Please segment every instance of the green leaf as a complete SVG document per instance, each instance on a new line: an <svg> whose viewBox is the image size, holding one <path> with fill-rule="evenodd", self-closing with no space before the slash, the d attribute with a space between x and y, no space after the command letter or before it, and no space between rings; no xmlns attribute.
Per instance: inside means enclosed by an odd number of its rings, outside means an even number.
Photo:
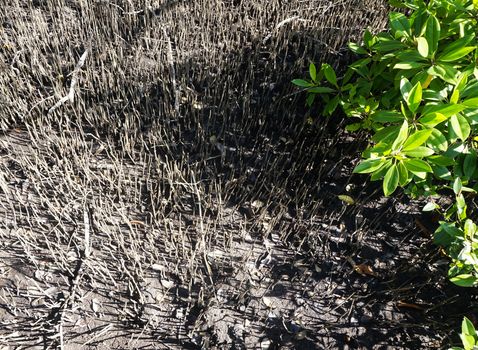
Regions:
<svg viewBox="0 0 478 350"><path fill-rule="evenodd" d="M310 93L307 95L306 104L307 106L311 107L315 99L316 95L317 94Z"/></svg>
<svg viewBox="0 0 478 350"><path fill-rule="evenodd" d="M473 97L475 98L470 98L462 101L462 104L467 107L471 108L475 108L478 107L478 97Z"/></svg>
<svg viewBox="0 0 478 350"><path fill-rule="evenodd" d="M476 330L472 322L466 317L465 316L462 322L462 333L476 337L477 335Z"/></svg>
<svg viewBox="0 0 478 350"><path fill-rule="evenodd" d="M408 171L401 160L400 162L397 163L397 167L399 174L399 183L401 187L405 186L410 182L411 178L411 177L408 172Z"/></svg>
<svg viewBox="0 0 478 350"><path fill-rule="evenodd" d="M452 175L449 169L443 166L433 166L433 173L438 179L442 179L447 181L452 180Z"/></svg>
<svg viewBox="0 0 478 350"><path fill-rule="evenodd" d="M430 113L421 117L419 120L420 123L424 125L429 127L433 127L447 120L449 118L448 117L438 112L433 112L435 113Z"/></svg>
<svg viewBox="0 0 478 350"><path fill-rule="evenodd" d="M427 203L423 208L422 211L432 211L439 208L439 207L436 203L432 202Z"/></svg>
<svg viewBox="0 0 478 350"><path fill-rule="evenodd" d="M448 50L444 52L438 57L437 58L438 61L443 62L452 62L457 60L465 56L476 49L476 46L468 46L470 47L465 47L454 49L456 50L450 51Z"/></svg>
<svg viewBox="0 0 478 350"><path fill-rule="evenodd" d="M431 134L427 140L427 145L431 148L436 152L445 152L448 148L448 143L446 138L440 131L436 129L432 129L432 133Z"/></svg>
<svg viewBox="0 0 478 350"><path fill-rule="evenodd" d="M391 125L383 128L378 131L372 136L372 140L376 143L382 142L385 143L392 143L396 138L399 132L400 127L395 125Z"/></svg>
<svg viewBox="0 0 478 350"><path fill-rule="evenodd" d="M316 67L314 63L310 63L309 68L309 74L312 81L316 82L317 78L317 72Z"/></svg>
<svg viewBox="0 0 478 350"><path fill-rule="evenodd" d="M340 97L337 95L328 102L324 108L323 113L327 115L332 115L333 113L336 109L340 101Z"/></svg>
<svg viewBox="0 0 478 350"><path fill-rule="evenodd" d="M375 171L380 169L384 164L384 159L382 158L376 158L372 159L367 159L362 161L354 168L353 173L359 173L363 174L367 173L371 173Z"/></svg>
<svg viewBox="0 0 478 350"><path fill-rule="evenodd" d="M459 237L463 235L462 231L456 227L454 223L448 223L440 220L440 227L435 231L434 240L435 244L443 246L449 246L453 242Z"/></svg>
<svg viewBox="0 0 478 350"><path fill-rule="evenodd" d="M422 119L423 118L429 114L434 113L440 113L446 117L449 117L462 111L466 108L466 106L459 104L440 104L438 105L426 105L423 109L422 113L423 115Z"/></svg>
<svg viewBox="0 0 478 350"><path fill-rule="evenodd" d="M348 131L349 131L353 132L358 130L362 128L362 123L353 123L348 125L344 128Z"/></svg>
<svg viewBox="0 0 478 350"><path fill-rule="evenodd" d="M463 164L463 171L465 176L469 179L471 179L476 170L477 166L477 155L476 151L472 150L471 149L470 153L465 156Z"/></svg>
<svg viewBox="0 0 478 350"><path fill-rule="evenodd" d="M465 235L471 238L473 238L474 234L476 233L477 227L475 223L472 220L468 219L465 221L464 228Z"/></svg>
<svg viewBox="0 0 478 350"><path fill-rule="evenodd" d="M419 54L423 57L427 57L429 52L429 48L428 43L426 38L422 37L419 37L416 39L417 43L417 47Z"/></svg>
<svg viewBox="0 0 478 350"><path fill-rule="evenodd" d="M404 118L403 114L397 111L392 111L380 110L382 111L377 111L375 112L370 116L373 121L382 123L402 121Z"/></svg>
<svg viewBox="0 0 478 350"><path fill-rule="evenodd" d="M364 48L360 46L355 43L351 42L349 42L348 45L349 49L353 52L357 54L367 54L367 52Z"/></svg>
<svg viewBox="0 0 478 350"><path fill-rule="evenodd" d="M459 334L460 338L462 341L464 348L464 350L474 350L475 346L475 339L473 336L464 334ZM471 285L462 285L460 286L469 287L473 285Z"/></svg>
<svg viewBox="0 0 478 350"><path fill-rule="evenodd" d="M336 74L333 68L328 64L323 64L322 66L325 77L326 78L328 82L337 87L337 79Z"/></svg>
<svg viewBox="0 0 478 350"><path fill-rule="evenodd" d="M408 99L408 97L413 87L412 85L407 78L403 77L400 81L400 90L403 98L406 102Z"/></svg>
<svg viewBox="0 0 478 350"><path fill-rule="evenodd" d="M421 146L407 151L403 151L404 154L409 157L418 158L427 157L435 153L434 152L432 149L425 147Z"/></svg>
<svg viewBox="0 0 478 350"><path fill-rule="evenodd" d="M372 173L371 178L370 176L371 181L375 181L384 177L385 174L392 165L392 161L393 160L389 159L384 163L384 166L378 170Z"/></svg>
<svg viewBox="0 0 478 350"><path fill-rule="evenodd" d="M453 186L453 190L456 195L457 195L461 194L462 188L462 183L460 178L458 176L454 181Z"/></svg>
<svg viewBox="0 0 478 350"><path fill-rule="evenodd" d="M397 12L391 12L389 15L390 22L390 26L395 36L395 38L398 38L402 36L409 36L410 34L410 23L406 16L404 14Z"/></svg>
<svg viewBox="0 0 478 350"><path fill-rule="evenodd" d="M462 287L470 287L474 286L477 281L476 277L470 274L462 274L451 278L450 281L455 284Z"/></svg>
<svg viewBox="0 0 478 350"><path fill-rule="evenodd" d="M393 69L397 69L406 70L421 68L426 66L428 64L424 63L412 61L408 61L410 62L404 62L398 63L393 66Z"/></svg>
<svg viewBox="0 0 478 350"><path fill-rule="evenodd" d="M398 186L399 180L399 173L396 165L392 165L388 170L384 177L383 184L383 189L385 196L388 196L394 192Z"/></svg>
<svg viewBox="0 0 478 350"><path fill-rule="evenodd" d="M436 76L449 83L454 85L457 84L457 76L459 73L457 69L450 65L443 63L431 66L429 69L428 67L427 73L433 76Z"/></svg>
<svg viewBox="0 0 478 350"><path fill-rule="evenodd" d="M403 161L405 165L408 170L413 173L417 173L423 172L427 173L428 172L432 172L430 165L426 162L422 160L418 159L407 159Z"/></svg>
<svg viewBox="0 0 478 350"><path fill-rule="evenodd" d="M400 129L396 139L394 141L392 145L392 150L396 150L401 147L406 140L408 136L408 123L405 119Z"/></svg>
<svg viewBox="0 0 478 350"><path fill-rule="evenodd" d="M450 126L457 136L457 137L463 141L467 139L471 131L470 125L469 124L467 120L462 116L458 114L450 117Z"/></svg>
<svg viewBox="0 0 478 350"><path fill-rule="evenodd" d="M305 80L301 79L295 79L291 81L293 84L298 86L301 87L313 87L314 85L314 84Z"/></svg>
<svg viewBox="0 0 478 350"><path fill-rule="evenodd" d="M416 112L421 102L422 96L422 88L420 82L417 82L414 87L410 90L407 101L406 101L408 105L410 110L414 113Z"/></svg>
<svg viewBox="0 0 478 350"><path fill-rule="evenodd" d="M434 129L427 129L425 130L421 130L414 133L410 135L406 141L403 146L403 151L411 151L417 147L420 146L426 142L432 133Z"/></svg>
<svg viewBox="0 0 478 350"><path fill-rule="evenodd" d="M385 53L394 51L398 50L402 50L406 48L406 45L401 42L400 41L386 38L379 38L378 42L374 44L372 48L380 53Z"/></svg>
<svg viewBox="0 0 478 350"><path fill-rule="evenodd" d="M438 47L438 42L440 38L440 30L441 30L439 21L438 20L434 15L430 15L426 23L426 25L425 36L428 43L429 51L429 53L433 55L436 51Z"/></svg>
<svg viewBox="0 0 478 350"><path fill-rule="evenodd" d="M328 93L335 92L335 90L331 88L327 87L311 87L313 88L309 88L307 91L311 93Z"/></svg>
<svg viewBox="0 0 478 350"><path fill-rule="evenodd" d="M457 104L459 99L459 90L455 88L450 98L450 103L453 104Z"/></svg>
<svg viewBox="0 0 478 350"><path fill-rule="evenodd" d="M447 157L443 155L435 155L427 158L428 161L434 164L441 166L451 166L455 165L455 160L451 158Z"/></svg>

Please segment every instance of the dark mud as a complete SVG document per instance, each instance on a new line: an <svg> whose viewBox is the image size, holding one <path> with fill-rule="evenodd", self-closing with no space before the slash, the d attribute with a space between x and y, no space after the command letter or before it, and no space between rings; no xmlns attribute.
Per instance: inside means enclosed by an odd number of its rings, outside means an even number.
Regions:
<svg viewBox="0 0 478 350"><path fill-rule="evenodd" d="M440 349L458 340L454 333L464 313L472 317L476 302L475 292L454 287L446 279L447 262L430 240L434 220L420 215L421 202L381 198L378 186L350 173L359 156L360 137L346 134L340 115L329 120L303 109L303 97L290 85L290 79L303 75L309 60L325 60L339 68L350 59L344 43L357 37L366 26L379 31L385 25L386 6L380 1L199 1L14 1L0 5L0 125L3 131L0 140L0 346L6 349L291 349ZM346 192L357 202L349 207L336 197ZM74 98L51 108L69 93L73 84ZM78 68L79 59L86 52L85 63Z"/></svg>

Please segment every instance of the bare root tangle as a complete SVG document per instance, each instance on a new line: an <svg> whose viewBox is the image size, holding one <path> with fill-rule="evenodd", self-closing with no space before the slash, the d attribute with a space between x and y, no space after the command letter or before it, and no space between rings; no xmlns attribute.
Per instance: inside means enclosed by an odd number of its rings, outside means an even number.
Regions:
<svg viewBox="0 0 478 350"><path fill-rule="evenodd" d="M344 43L357 37L367 26L381 30L387 18L383 1L275 0L203 0L27 1L15 0L0 5L0 156L0 346L113 349L256 348L269 342L275 347L332 348L342 346L350 339L365 347L375 340L393 346L407 341L407 327L412 327L411 348L420 341L440 343L447 334L446 327L399 326L409 319L394 306L397 298L438 300L449 294L421 295L425 281L406 290L407 260L423 246L424 238L403 234L412 227L398 203L384 203L369 186L362 194L360 179L350 179L351 162L356 155L354 142L341 130L342 120L319 118L311 124L303 118L302 101L289 82L300 74L310 59L325 60L338 67L349 59ZM365 279L354 272L348 261L358 264L367 258L381 277ZM336 198L349 184L359 205L347 207ZM376 318L384 322L348 327L360 318ZM436 307L424 324L444 311ZM398 340L380 337L390 330Z"/></svg>

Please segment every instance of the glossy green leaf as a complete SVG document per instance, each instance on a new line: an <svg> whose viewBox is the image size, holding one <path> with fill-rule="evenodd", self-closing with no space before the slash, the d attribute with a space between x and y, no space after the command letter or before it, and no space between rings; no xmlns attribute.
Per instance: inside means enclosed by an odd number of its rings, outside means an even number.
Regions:
<svg viewBox="0 0 478 350"><path fill-rule="evenodd" d="M447 120L449 118L448 117L438 112L433 112L435 113L430 113L421 117L418 121L423 125L430 127L434 127L439 124Z"/></svg>
<svg viewBox="0 0 478 350"><path fill-rule="evenodd" d="M453 104L457 104L459 99L459 90L455 88L450 98L450 103Z"/></svg>
<svg viewBox="0 0 478 350"><path fill-rule="evenodd" d="M449 117L462 111L467 108L466 107L466 106L459 104L441 104L437 105L427 105L423 108L422 112L423 116L422 118L425 118L428 114L435 113L439 113L445 116L445 117Z"/></svg>
<svg viewBox="0 0 478 350"><path fill-rule="evenodd" d="M417 82L410 91L407 101L406 101L410 110L414 113L416 112L421 102L422 96L422 88L420 82Z"/></svg>
<svg viewBox="0 0 478 350"><path fill-rule="evenodd" d="M395 140L399 132L400 128L399 126L393 125L392 126L388 126L380 130L375 134L372 137L372 141L376 142L391 143Z"/></svg>
<svg viewBox="0 0 478 350"><path fill-rule="evenodd" d="M427 146L431 148L436 152L445 152L448 148L448 142L445 136L437 129L432 129L432 133L431 134L427 140Z"/></svg>
<svg viewBox="0 0 478 350"><path fill-rule="evenodd" d="M426 173L428 172L432 172L430 165L426 162L422 160L418 159L406 159L405 161L404 159L404 164L409 171L413 173L417 173L422 172Z"/></svg>
<svg viewBox="0 0 478 350"><path fill-rule="evenodd" d="M434 152L432 149L425 147L421 146L407 151L403 151L403 152L406 156L414 158L418 158L427 157L434 154Z"/></svg>
<svg viewBox="0 0 478 350"><path fill-rule="evenodd" d="M410 151L424 144L428 139L432 133L434 131L431 129L427 129L425 130L421 130L414 133L410 135L402 147L403 151Z"/></svg>
<svg viewBox="0 0 478 350"><path fill-rule="evenodd" d="M401 147L406 140L408 136L408 123L405 119L400 129L396 139L394 141L392 145L392 150L396 150Z"/></svg>
<svg viewBox="0 0 478 350"><path fill-rule="evenodd" d="M398 38L405 35L405 36L409 36L410 34L410 23L406 16L404 14L397 12L392 12L389 14L390 26L395 35L395 38Z"/></svg>
<svg viewBox="0 0 478 350"><path fill-rule="evenodd" d="M428 43L426 38L422 37L419 37L416 39L417 43L417 47L419 54L423 57L427 57L429 52L429 48Z"/></svg>
<svg viewBox="0 0 478 350"><path fill-rule="evenodd" d="M456 195L457 195L461 194L462 188L462 182L460 178L458 176L454 181L453 186L453 190Z"/></svg>
<svg viewBox="0 0 478 350"><path fill-rule="evenodd" d="M388 39L379 38L378 42L377 42L373 45L373 49L381 53L393 52L397 50L401 50L406 48L406 45L399 41L398 40Z"/></svg>
<svg viewBox="0 0 478 350"><path fill-rule="evenodd" d="M464 227L464 232L466 236L473 238L473 237L477 230L477 226L472 220L468 219L467 219L463 227Z"/></svg>
<svg viewBox="0 0 478 350"><path fill-rule="evenodd" d="M462 101L462 104L467 107L470 108L478 108L478 97L473 97L475 98L470 98Z"/></svg>
<svg viewBox="0 0 478 350"><path fill-rule="evenodd" d="M407 78L403 77L400 81L400 91L404 100L407 101L408 99L409 94L413 87L413 86L409 81Z"/></svg>
<svg viewBox="0 0 478 350"><path fill-rule="evenodd" d="M439 207L436 203L432 202L427 203L423 208L422 211L432 211L439 208Z"/></svg>
<svg viewBox="0 0 478 350"><path fill-rule="evenodd" d="M367 173L371 173L381 168L384 164L384 160L381 158L376 158L374 159L367 159L362 161L354 168L353 173L359 173L363 174Z"/></svg>
<svg viewBox="0 0 478 350"><path fill-rule="evenodd" d="M405 186L410 182L411 178L411 177L408 171L404 165L402 161L401 161L397 163L397 167L399 174L399 185L403 187L404 186Z"/></svg>
<svg viewBox="0 0 478 350"><path fill-rule="evenodd" d="M328 93L335 92L335 90L331 88L327 87L313 87L311 88L310 88L306 91L313 93Z"/></svg>
<svg viewBox="0 0 478 350"><path fill-rule="evenodd" d="M455 133L459 139L463 141L467 139L471 131L471 129L469 124L467 120L462 116L458 114L456 115L451 116L449 122L452 129Z"/></svg>
<svg viewBox="0 0 478 350"><path fill-rule="evenodd" d="M477 282L477 278L474 276L470 274L462 274L451 278L450 281L455 284L462 287L470 287L474 286Z"/></svg>
<svg viewBox="0 0 478 350"><path fill-rule="evenodd" d="M462 333L465 334L477 337L477 333L475 328L472 322L466 317L465 316L462 322Z"/></svg>
<svg viewBox="0 0 478 350"><path fill-rule="evenodd" d="M393 122L402 121L404 118L403 114L397 111L393 111L381 110L376 112L375 112L371 115L371 119L376 122L384 123L389 122Z"/></svg>
<svg viewBox="0 0 478 350"><path fill-rule="evenodd" d="M459 334L460 338L464 347L464 350L474 350L475 348L475 339L473 336L465 334ZM473 286L473 282L471 285L460 284L453 282L463 287L469 287Z"/></svg>
<svg viewBox="0 0 478 350"><path fill-rule="evenodd" d="M441 166L452 166L456 164L455 160L446 156L442 155L434 155L427 158L427 160L431 163Z"/></svg>
<svg viewBox="0 0 478 350"><path fill-rule="evenodd" d="M371 178L370 176L371 181L375 181L383 178L386 173L392 165L392 160L390 159L388 159L385 163L383 167L378 170L377 170L371 174Z"/></svg>
<svg viewBox="0 0 478 350"><path fill-rule="evenodd" d="M474 46L468 46L470 47L466 47L458 48L452 51L446 51L438 57L437 58L438 61L443 62L452 62L457 60L465 56L476 49L476 47Z"/></svg>
<svg viewBox="0 0 478 350"><path fill-rule="evenodd" d="M457 69L450 65L444 63L440 63L435 65L434 65L427 69L427 73L433 76L439 77L440 78L446 82L450 83L451 84L456 84L457 82L457 77L459 73Z"/></svg>
<svg viewBox="0 0 478 350"><path fill-rule="evenodd" d="M462 231L456 227L454 223L448 223L441 220L439 228L435 231L434 240L435 244L445 246L449 246L453 242L459 237L463 235Z"/></svg>
<svg viewBox="0 0 478 350"><path fill-rule="evenodd" d="M310 63L309 68L309 74L312 81L316 82L317 76L317 72L316 67L314 63Z"/></svg>
<svg viewBox="0 0 478 350"><path fill-rule="evenodd" d="M440 27L440 23L437 18L433 15L430 15L426 23L426 25L425 36L428 43L429 51L429 53L433 55L437 50L438 46L438 42L440 38L441 29Z"/></svg>
<svg viewBox="0 0 478 350"><path fill-rule="evenodd" d="M291 82L297 86L302 87L313 87L314 85L314 84L305 80L301 79L295 79L291 81Z"/></svg>
<svg viewBox="0 0 478 350"><path fill-rule="evenodd" d="M398 63L393 66L394 69L409 70L413 69L422 68L426 66L427 64L425 63L413 61L408 61L410 62L402 62Z"/></svg>
<svg viewBox="0 0 478 350"><path fill-rule="evenodd" d="M355 43L351 42L349 42L348 45L349 49L353 52L357 54L367 54L367 52L364 48L360 46Z"/></svg>
<svg viewBox="0 0 478 350"><path fill-rule="evenodd" d="M388 196L394 192L398 186L399 180L399 173L396 165L392 165L388 170L384 177L383 184L383 189L385 196Z"/></svg>
<svg viewBox="0 0 478 350"><path fill-rule="evenodd" d="M329 83L330 83L335 86L337 86L337 79L335 71L329 64L323 64L323 66L322 66L325 77Z"/></svg>

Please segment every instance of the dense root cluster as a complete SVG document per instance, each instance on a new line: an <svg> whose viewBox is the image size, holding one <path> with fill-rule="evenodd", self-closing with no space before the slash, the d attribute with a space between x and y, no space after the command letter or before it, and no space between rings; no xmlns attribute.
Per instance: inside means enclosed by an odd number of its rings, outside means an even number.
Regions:
<svg viewBox="0 0 478 350"><path fill-rule="evenodd" d="M310 59L325 60L338 67L348 59L344 43L357 37L367 26L379 31L385 23L386 9L381 1L180 0L78 1L62 0L28 1L4 1L0 7L0 150L0 216L0 345L74 349L83 345L105 349L162 348L265 348L301 344L306 348L329 348L352 341L369 342L374 338L360 326L354 334L340 331L340 325L349 324L353 306L370 294L368 283L346 286L362 241L384 215L391 219L394 207L378 210L376 216L363 219L365 205L347 209L335 197L346 189L353 147L334 122L323 119L309 123L301 110L303 101L289 82L302 74ZM389 238L388 246L374 238L367 243L375 248L377 258L401 248L401 238ZM376 307L372 297L361 308L388 315L387 322L399 322L389 301Z"/></svg>

